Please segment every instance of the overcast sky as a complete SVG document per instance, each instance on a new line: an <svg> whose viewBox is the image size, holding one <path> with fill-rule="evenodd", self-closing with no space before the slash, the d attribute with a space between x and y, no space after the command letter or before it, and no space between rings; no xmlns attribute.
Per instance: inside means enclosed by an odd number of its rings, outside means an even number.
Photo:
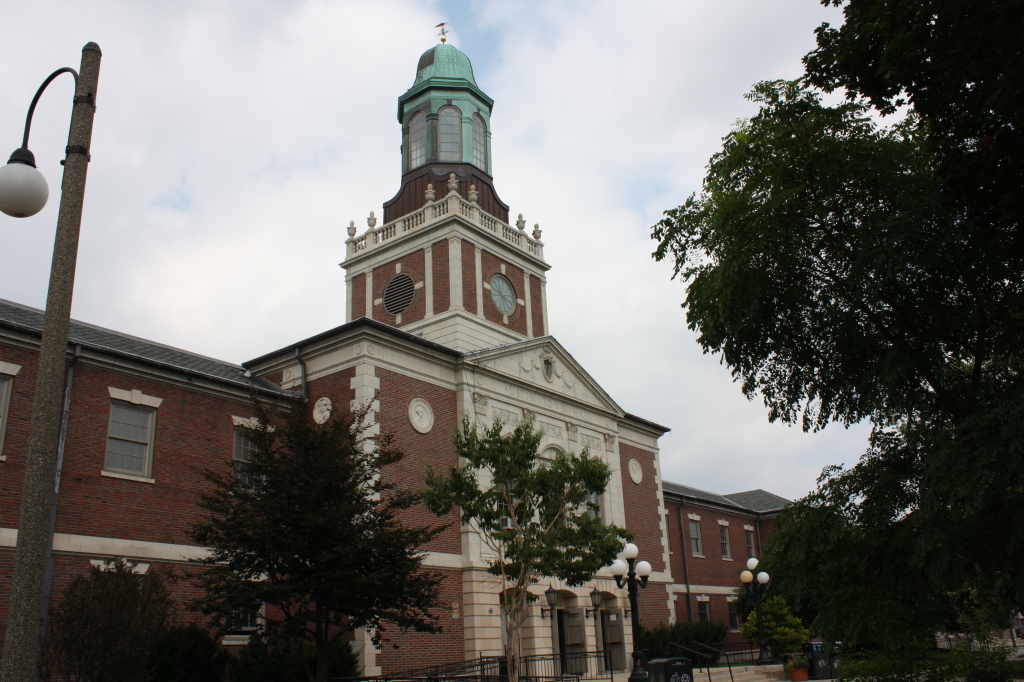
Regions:
<svg viewBox="0 0 1024 682"><path fill-rule="evenodd" d="M550 270L547 289L551 332L625 410L673 428L661 441L663 478L724 494L760 487L793 499L810 490L824 465L855 462L865 447L868 428L832 426L817 435L768 421L763 404L746 400L716 356L704 356L685 323L683 284L670 280L670 266L653 262L650 225L700 187L706 164L734 123L756 111L742 96L759 80L797 77L821 22L841 23L841 13L811 0L611 1L542 2L402 1L94 2L40 0L0 5L7 57L0 68L0 155L19 147L25 113L35 89L55 68L79 65L82 44L97 41L103 54L73 311L74 318L234 362L242 362L344 322L344 238L349 219L364 229L366 215L396 194L401 174L396 98L412 85L419 55L437 42L435 24L449 21L449 41L471 57L478 85L496 101L491 122L495 187L512 212L541 225ZM0 217L0 298L43 308L73 85L65 75L52 84L38 105L30 146L52 190L48 207L31 219Z"/></svg>

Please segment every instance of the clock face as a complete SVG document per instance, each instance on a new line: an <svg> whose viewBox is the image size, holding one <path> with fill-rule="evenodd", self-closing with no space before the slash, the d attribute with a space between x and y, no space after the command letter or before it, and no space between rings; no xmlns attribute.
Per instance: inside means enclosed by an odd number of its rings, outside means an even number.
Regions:
<svg viewBox="0 0 1024 682"><path fill-rule="evenodd" d="M500 275L495 275L490 282L490 291L492 299L499 311L506 316L512 314L515 310L517 304L515 294L511 284L506 278Z"/></svg>

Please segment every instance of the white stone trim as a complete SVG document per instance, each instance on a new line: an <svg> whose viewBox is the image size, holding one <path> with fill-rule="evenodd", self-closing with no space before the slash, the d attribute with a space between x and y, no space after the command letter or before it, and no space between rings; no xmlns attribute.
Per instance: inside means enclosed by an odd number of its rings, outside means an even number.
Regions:
<svg viewBox="0 0 1024 682"><path fill-rule="evenodd" d="M108 386L109 394L111 398L134 404L143 405L157 409L161 406L163 399L143 394L140 390L136 389L126 390Z"/></svg>
<svg viewBox="0 0 1024 682"><path fill-rule="evenodd" d="M15 376L19 373L23 366L17 364L0 361L0 374L3 374L11 376Z"/></svg>
<svg viewBox="0 0 1024 682"><path fill-rule="evenodd" d="M689 520L691 520L700 521L701 517L699 515L692 513L688 513L687 516Z"/></svg>
<svg viewBox="0 0 1024 682"><path fill-rule="evenodd" d="M527 336L534 339L531 299L530 277L530 273L524 270L524 300L523 304L525 309L527 328Z"/></svg>
<svg viewBox="0 0 1024 682"><path fill-rule="evenodd" d="M352 311L353 295L351 282L352 280L352 275L347 275L345 280L346 292L345 322L352 322Z"/></svg>
<svg viewBox="0 0 1024 682"><path fill-rule="evenodd" d="M96 556L118 556L128 559L147 559L157 561L184 562L209 556L210 551L203 547L114 538L54 533L53 549L55 552ZM0 547L15 547L18 530L13 528L0 528Z"/></svg>
<svg viewBox="0 0 1024 682"><path fill-rule="evenodd" d="M745 524L742 528L746 531L753 531L755 530L754 526Z"/></svg>
<svg viewBox="0 0 1024 682"><path fill-rule="evenodd" d="M155 479L147 477L102 470L100 472L101 476L152 484L155 484Z"/></svg>
<svg viewBox="0 0 1024 682"><path fill-rule="evenodd" d="M448 238L449 246L449 259L450 309L464 309L463 298L462 263L462 239L458 236L452 236Z"/></svg>
<svg viewBox="0 0 1024 682"><path fill-rule="evenodd" d="M370 319L374 319L373 310L373 268L366 270L365 302L365 316Z"/></svg>
<svg viewBox="0 0 1024 682"><path fill-rule="evenodd" d="M434 315L433 302L433 277L432 254L432 245L429 244L423 248L424 256L424 272L425 294L425 317L429 318Z"/></svg>
<svg viewBox="0 0 1024 682"><path fill-rule="evenodd" d="M730 523L728 520L720 519L718 519L717 522L719 526L722 526L729 527Z"/></svg>
<svg viewBox="0 0 1024 682"><path fill-rule="evenodd" d="M695 596L695 598L697 602L709 602L710 600L710 596L705 594L699 594Z"/></svg>
<svg viewBox="0 0 1024 682"><path fill-rule="evenodd" d="M484 316L483 307L484 302L483 293L483 287L484 285L482 273L482 251L479 245L474 245L474 257L476 288L476 314L482 317Z"/></svg>
<svg viewBox="0 0 1024 682"><path fill-rule="evenodd" d="M691 584L689 587L689 594L699 593L717 595L735 595L734 587L707 585L695 585ZM686 584L675 584L669 587L677 594L687 594L688 592Z"/></svg>

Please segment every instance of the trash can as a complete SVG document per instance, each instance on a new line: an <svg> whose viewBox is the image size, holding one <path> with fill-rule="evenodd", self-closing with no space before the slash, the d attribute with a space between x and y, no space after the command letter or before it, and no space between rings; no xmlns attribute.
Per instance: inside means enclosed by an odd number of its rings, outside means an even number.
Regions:
<svg viewBox="0 0 1024 682"><path fill-rule="evenodd" d="M649 660L647 667L651 682L693 682L693 666L690 659L679 657L673 658L662 658Z"/></svg>
<svg viewBox="0 0 1024 682"><path fill-rule="evenodd" d="M841 643L834 643L831 652L826 652L822 641L804 643L804 654L809 664L809 679L818 680L836 679L840 677L840 655Z"/></svg>

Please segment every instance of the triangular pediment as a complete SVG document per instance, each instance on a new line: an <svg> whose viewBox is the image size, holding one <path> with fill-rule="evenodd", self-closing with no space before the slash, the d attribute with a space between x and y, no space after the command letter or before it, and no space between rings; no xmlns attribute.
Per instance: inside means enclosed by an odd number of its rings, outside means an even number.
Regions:
<svg viewBox="0 0 1024 682"><path fill-rule="evenodd" d="M590 375L554 337L549 336L465 354L465 358L476 365L483 371L509 380L515 385L562 400L583 405L604 413L611 413L620 418L625 413Z"/></svg>

